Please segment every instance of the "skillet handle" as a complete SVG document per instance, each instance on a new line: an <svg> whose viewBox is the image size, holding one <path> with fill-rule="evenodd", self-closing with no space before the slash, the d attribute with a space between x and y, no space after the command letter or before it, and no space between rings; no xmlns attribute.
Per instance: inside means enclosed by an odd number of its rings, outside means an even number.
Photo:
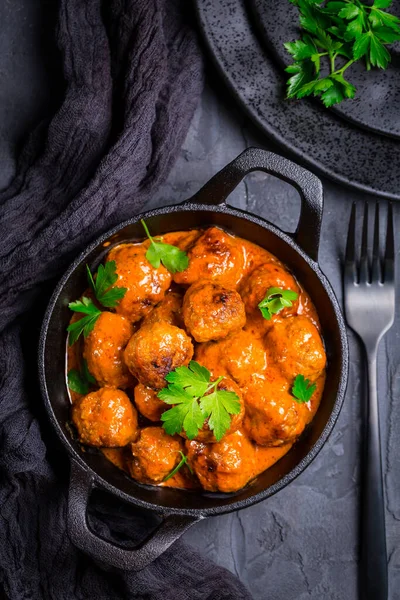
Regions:
<svg viewBox="0 0 400 600"><path fill-rule="evenodd" d="M87 508L91 491L95 486L92 476L72 458L68 502L67 526L70 539L77 547L95 559L117 568L125 570L139 571L151 563L164 552L192 525L199 520L199 518L177 515L168 515L161 523L146 539L134 548L130 549L119 546L100 537L89 528L87 517Z"/></svg>
<svg viewBox="0 0 400 600"><path fill-rule="evenodd" d="M274 153L257 148L249 148L227 165L204 185L188 202L210 205L223 205L229 195L246 175L253 171L260 170L275 176L293 185L298 191L301 197L301 213L294 239L313 261L318 261L318 255L323 209L323 190L321 181L314 174L291 161Z"/></svg>

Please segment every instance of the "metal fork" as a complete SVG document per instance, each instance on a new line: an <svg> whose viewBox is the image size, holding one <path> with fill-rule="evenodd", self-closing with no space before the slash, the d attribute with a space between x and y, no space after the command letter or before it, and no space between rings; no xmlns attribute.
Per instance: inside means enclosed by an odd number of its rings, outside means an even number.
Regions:
<svg viewBox="0 0 400 600"><path fill-rule="evenodd" d="M364 214L360 258L355 253L356 206L354 202L352 209L349 226L344 269L344 301L347 323L360 337L365 347L368 376L368 399L365 405L365 425L363 439L362 487L361 496L361 597L365 600L387 600L388 588L384 498L382 472L377 385L377 352L380 341L393 324L395 311L395 257L392 203L388 205L385 255L382 257L379 239L379 203L375 207L372 257L369 251L368 236L368 203L364 207Z"/></svg>

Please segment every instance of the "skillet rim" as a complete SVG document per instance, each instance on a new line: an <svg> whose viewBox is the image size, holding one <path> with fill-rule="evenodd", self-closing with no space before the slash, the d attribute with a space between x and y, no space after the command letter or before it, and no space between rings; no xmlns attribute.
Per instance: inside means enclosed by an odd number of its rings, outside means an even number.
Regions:
<svg viewBox="0 0 400 600"><path fill-rule="evenodd" d="M163 516L178 515L201 518L224 514L256 504L280 491L301 474L312 462L324 446L335 425L343 405L347 385L349 362L348 343L344 318L335 294L329 281L320 269L318 262L314 261L295 241L295 235L284 232L263 218L223 203L216 205L188 202L154 209L141 213L119 224L102 234L90 243L72 262L59 281L51 297L43 319L39 342L39 377L40 387L47 413L51 423L71 460L91 477L92 486L101 488L125 501L138 507ZM303 459L290 471L275 483L259 492L239 501L208 508L185 508L167 507L159 504L142 500L122 490L99 475L72 446L71 442L58 423L47 388L45 368L45 353L48 329L54 309L67 281L90 253L125 227L136 223L143 219L147 220L162 215L183 212L199 212L222 213L246 220L272 232L295 250L317 276L327 295L336 318L336 324L339 335L338 340L340 367L340 378L332 411L318 439ZM177 492L186 493L183 489Z"/></svg>

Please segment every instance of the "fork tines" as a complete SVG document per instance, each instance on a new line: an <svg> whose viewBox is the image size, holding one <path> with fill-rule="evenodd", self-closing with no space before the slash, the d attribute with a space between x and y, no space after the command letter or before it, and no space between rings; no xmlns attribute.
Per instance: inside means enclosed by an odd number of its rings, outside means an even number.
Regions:
<svg viewBox="0 0 400 600"><path fill-rule="evenodd" d="M394 236L393 213L393 205L389 201L387 212L386 245L384 255L380 244L380 226L381 204L377 201L375 208L373 219L373 242L372 249L370 248L368 231L369 217L369 207L368 202L364 202L364 210L361 240L361 248L360 257L356 256L356 227L357 203L353 202L349 226L345 258L345 269L346 277L350 278L356 283L379 283L390 282L394 280L394 261L395 257Z"/></svg>

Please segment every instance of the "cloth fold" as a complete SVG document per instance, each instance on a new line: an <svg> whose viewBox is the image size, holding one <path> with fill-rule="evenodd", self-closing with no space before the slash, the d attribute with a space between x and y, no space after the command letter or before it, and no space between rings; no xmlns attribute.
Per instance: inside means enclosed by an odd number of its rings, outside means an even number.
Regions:
<svg viewBox="0 0 400 600"><path fill-rule="evenodd" d="M73 547L66 532L66 493L68 481L68 461L46 419L36 378L37 342L40 320L55 280L80 249L104 231L139 211L160 183L166 178L183 142L202 89L202 60L191 22L191 6L182 0L60 0L57 42L62 61L65 84L64 99L48 126L41 125L32 135L21 155L17 175L8 189L0 193L0 266L2 277L0 292L0 540L0 589L9 600L137 599L156 600L232 600L249 598L247 591L233 576L179 542L141 573L109 571ZM90 513L94 529L122 542L144 533L149 521L130 507L102 494L93 499Z"/></svg>

